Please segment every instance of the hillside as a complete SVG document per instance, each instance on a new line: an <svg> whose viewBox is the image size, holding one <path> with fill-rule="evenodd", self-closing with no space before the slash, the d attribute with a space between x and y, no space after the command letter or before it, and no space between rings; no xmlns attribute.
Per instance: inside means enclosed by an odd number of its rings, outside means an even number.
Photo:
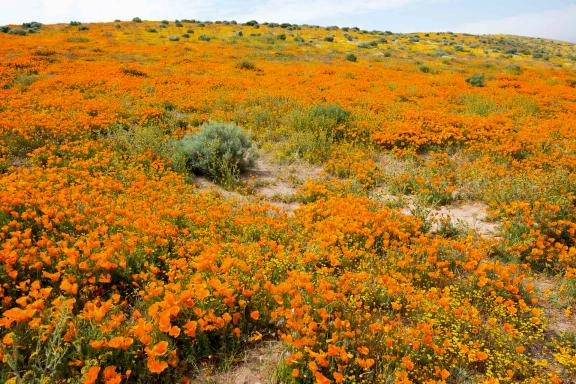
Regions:
<svg viewBox="0 0 576 384"><path fill-rule="evenodd" d="M0 27L0 378L7 383L231 382L316 383L568 383L576 381L576 47L570 43L514 36L478 36L450 33L403 34L347 28L249 22L127 21Z"/></svg>

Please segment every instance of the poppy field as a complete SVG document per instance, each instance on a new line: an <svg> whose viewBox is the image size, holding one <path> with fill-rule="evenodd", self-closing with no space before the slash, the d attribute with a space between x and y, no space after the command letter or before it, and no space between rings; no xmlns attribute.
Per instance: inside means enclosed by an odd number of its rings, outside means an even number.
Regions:
<svg viewBox="0 0 576 384"><path fill-rule="evenodd" d="M281 349L270 383L571 383L576 380L576 49L570 43L502 35L477 36L452 33L401 34L352 28L250 22L144 21L138 19L105 23L8 26L0 27L0 381L8 383L196 383L200 371L231 369L242 353L272 342ZM241 167L227 167L228 159L210 158L204 175L191 165L190 151L209 148L211 141L189 144L217 124L255 155ZM265 166L273 170L299 166L277 192L253 169ZM452 212L473 206L483 213L473 221L457 220Z"/></svg>

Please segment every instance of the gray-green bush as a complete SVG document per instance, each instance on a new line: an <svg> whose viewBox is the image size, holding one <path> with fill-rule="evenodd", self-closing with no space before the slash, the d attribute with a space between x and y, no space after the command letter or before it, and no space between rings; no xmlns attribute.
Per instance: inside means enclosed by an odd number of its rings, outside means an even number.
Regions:
<svg viewBox="0 0 576 384"><path fill-rule="evenodd" d="M187 169L197 175L205 176L227 188L231 188L238 184L240 175L252 167L257 157L255 147L249 135L235 124L229 123L209 122L202 124L200 133L186 136L179 141L180 150L185 155Z"/></svg>

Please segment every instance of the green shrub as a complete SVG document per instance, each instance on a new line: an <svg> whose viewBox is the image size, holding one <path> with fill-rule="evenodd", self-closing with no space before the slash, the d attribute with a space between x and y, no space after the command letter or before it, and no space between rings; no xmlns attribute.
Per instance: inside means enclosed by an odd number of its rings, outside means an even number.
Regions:
<svg viewBox="0 0 576 384"><path fill-rule="evenodd" d="M89 29L89 27L87 26L81 25L78 27L78 31L84 31Z"/></svg>
<svg viewBox="0 0 576 384"><path fill-rule="evenodd" d="M324 41L329 42L333 42L334 40L334 36L326 36L324 39Z"/></svg>
<svg viewBox="0 0 576 384"><path fill-rule="evenodd" d="M465 80L466 82L475 87L484 87L485 85L485 75L482 73L475 73L470 77Z"/></svg>
<svg viewBox="0 0 576 384"><path fill-rule="evenodd" d="M357 56L352 53L350 53L345 56L345 59L351 62L357 62Z"/></svg>
<svg viewBox="0 0 576 384"><path fill-rule="evenodd" d="M4 33L8 33L11 29L9 26L0 26L0 32Z"/></svg>
<svg viewBox="0 0 576 384"><path fill-rule="evenodd" d="M23 36L27 34L25 30L21 29L10 29L8 32L8 34L16 35L21 36Z"/></svg>
<svg viewBox="0 0 576 384"><path fill-rule="evenodd" d="M245 25L252 26L257 26L258 24L259 23L255 20L251 20L247 22L246 21Z"/></svg>
<svg viewBox="0 0 576 384"><path fill-rule="evenodd" d="M212 39L208 36L203 34L199 36L198 40L201 41L209 41Z"/></svg>
<svg viewBox="0 0 576 384"><path fill-rule="evenodd" d="M370 48L374 48L378 46L378 42L373 41L371 42L362 42L358 44L358 48L362 48L366 49Z"/></svg>
<svg viewBox="0 0 576 384"><path fill-rule="evenodd" d="M431 68L429 66L425 65L421 65L419 68L419 70L423 73L429 73L431 72Z"/></svg>
<svg viewBox="0 0 576 384"><path fill-rule="evenodd" d="M168 39L170 41L179 41L180 39L180 37L176 36L169 36Z"/></svg>
<svg viewBox="0 0 576 384"><path fill-rule="evenodd" d="M340 129L348 124L350 112L337 105L321 105L306 109L296 109L286 117L286 122L285 124L288 129L291 143L288 150L291 155L317 162L326 160L331 151L333 144L344 139L344 131Z"/></svg>
<svg viewBox="0 0 576 384"><path fill-rule="evenodd" d="M278 40L286 40L286 35L284 34L279 34L277 37Z"/></svg>
<svg viewBox="0 0 576 384"><path fill-rule="evenodd" d="M81 22L79 21L70 21L69 24L71 26L80 26L81 24Z"/></svg>
<svg viewBox="0 0 576 384"><path fill-rule="evenodd" d="M140 23L142 22L141 18L137 17L135 17L131 20L136 23Z"/></svg>
<svg viewBox="0 0 576 384"><path fill-rule="evenodd" d="M237 64L237 68L247 70L257 70L257 68L254 63L251 62L245 59L243 59Z"/></svg>
<svg viewBox="0 0 576 384"><path fill-rule="evenodd" d="M210 122L203 124L201 132L195 135L187 135L180 142L181 151L185 155L187 168L195 174L205 176L227 188L235 186L239 181L239 176L253 166L256 159L255 148L249 135L235 124Z"/></svg>

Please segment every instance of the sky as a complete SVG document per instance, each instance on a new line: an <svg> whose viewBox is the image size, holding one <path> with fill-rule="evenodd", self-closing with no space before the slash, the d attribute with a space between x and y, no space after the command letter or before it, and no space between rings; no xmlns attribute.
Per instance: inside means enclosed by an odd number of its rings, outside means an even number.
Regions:
<svg viewBox="0 0 576 384"><path fill-rule="evenodd" d="M501 33L557 39L576 43L576 0L354 0L350 1L332 0L130 0L0 0L0 25L36 21L44 23L66 23L72 20L87 22L112 21L116 19L129 20L136 16L146 20L178 19L217 20L234 20L242 22L254 19L260 22L283 22L329 26L357 26L363 29L389 30L396 32L418 32L447 31L480 34L497 34Z"/></svg>

